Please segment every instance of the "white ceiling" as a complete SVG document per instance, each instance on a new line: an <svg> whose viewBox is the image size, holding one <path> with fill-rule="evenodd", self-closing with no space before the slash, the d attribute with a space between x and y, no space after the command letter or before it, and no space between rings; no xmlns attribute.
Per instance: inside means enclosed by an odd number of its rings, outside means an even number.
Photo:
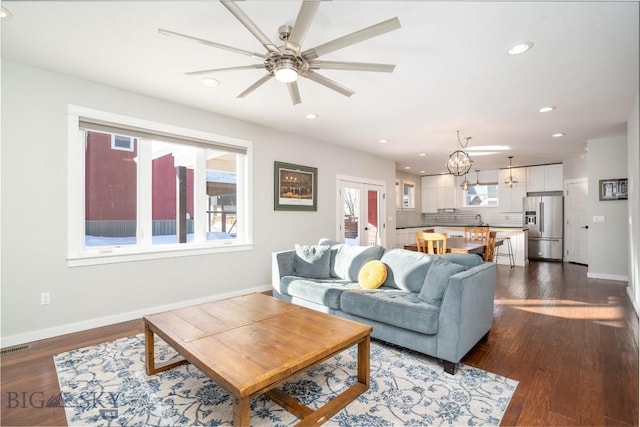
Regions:
<svg viewBox="0 0 640 427"><path fill-rule="evenodd" d="M397 161L397 168L418 174L444 172L447 155L457 148L456 130L471 138L469 146L506 145L512 149L488 156L472 156L477 170L505 167L511 154L514 166L549 163L585 154L586 140L625 134L625 123L639 87L639 2L509 2L323 1L303 44L304 50L396 16L400 19L402 28L327 55L324 60L390 63L397 65L393 74L331 70L319 72L357 92L349 98L304 78L299 81L302 103L293 107L285 85L273 79L242 100L235 97L264 74L263 70L234 71L214 74L221 84L214 88L202 86L200 78L184 76L187 71L253 64L260 60L157 33L159 27L251 51L263 53L266 49L218 1L3 1L13 16L2 20L2 57L136 92L369 152ZM240 8L276 43L278 26L295 22L300 1L238 1ZM534 42L533 48L525 54L510 57L506 52L511 45L524 41ZM552 104L557 110L543 114L537 109ZM319 119L305 120L306 113L318 113ZM567 133L563 138L551 138L555 132Z"/></svg>

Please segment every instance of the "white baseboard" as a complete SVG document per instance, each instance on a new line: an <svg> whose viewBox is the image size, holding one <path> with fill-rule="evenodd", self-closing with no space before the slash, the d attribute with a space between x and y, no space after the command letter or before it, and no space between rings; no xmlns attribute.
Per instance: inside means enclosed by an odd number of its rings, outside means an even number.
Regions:
<svg viewBox="0 0 640 427"><path fill-rule="evenodd" d="M619 281L623 281L628 282L628 276L624 275L615 275L596 273L591 272L587 272L587 278L598 279L610 280Z"/></svg>
<svg viewBox="0 0 640 427"><path fill-rule="evenodd" d="M0 348L4 348L58 336L113 324L131 320L138 319L145 315L176 309L188 306L223 299L258 292L264 292L272 289L270 284L263 286L232 292L204 297L161 306L151 307L139 310L73 323L50 328L37 330L25 333L0 338Z"/></svg>

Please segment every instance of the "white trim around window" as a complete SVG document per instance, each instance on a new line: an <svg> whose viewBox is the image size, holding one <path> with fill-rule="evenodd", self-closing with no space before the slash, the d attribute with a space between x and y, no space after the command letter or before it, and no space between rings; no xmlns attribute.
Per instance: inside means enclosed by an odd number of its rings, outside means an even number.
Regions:
<svg viewBox="0 0 640 427"><path fill-rule="evenodd" d="M72 267L187 256L225 252L253 250L252 209L251 201L252 187L252 170L253 144L248 141L117 114L101 111L79 106L68 105L68 238L67 265ZM81 128L81 122L104 123L119 127L163 135L168 138L172 136L195 142L201 146L216 148L221 147L243 153L237 165L238 180L236 202L239 219L238 238L231 240L205 240L197 238L187 244L172 244L148 246L114 246L86 247L85 242L85 197L84 193L85 177L85 132ZM203 191L204 182L197 184L196 191ZM205 163L205 159L197 159L201 164ZM203 209L197 208L196 213Z"/></svg>

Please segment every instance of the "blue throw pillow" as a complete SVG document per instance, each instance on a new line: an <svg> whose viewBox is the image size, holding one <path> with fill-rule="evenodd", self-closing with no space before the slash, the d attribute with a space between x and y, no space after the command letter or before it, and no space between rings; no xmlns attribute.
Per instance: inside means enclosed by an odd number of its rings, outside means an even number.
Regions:
<svg viewBox="0 0 640 427"><path fill-rule="evenodd" d="M440 306L442 299L450 277L455 274L459 273L468 269L466 266L448 261L441 257L435 257L430 266L427 273L421 290L418 296L421 300L433 305Z"/></svg>
<svg viewBox="0 0 640 427"><path fill-rule="evenodd" d="M323 279L330 278L330 251L331 247L322 245L316 246L308 246L295 244L294 269L294 275L304 277L318 279Z"/></svg>

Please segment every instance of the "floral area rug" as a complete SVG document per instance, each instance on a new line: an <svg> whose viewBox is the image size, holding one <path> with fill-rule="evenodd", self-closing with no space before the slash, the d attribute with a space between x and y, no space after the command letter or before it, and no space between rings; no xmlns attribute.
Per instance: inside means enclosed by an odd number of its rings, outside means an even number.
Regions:
<svg viewBox="0 0 640 427"><path fill-rule="evenodd" d="M153 376L146 376L144 361L144 336L140 334L59 354L54 357L61 391L60 395L49 399L49 405L64 406L69 425L184 426L207 426L228 425L232 424L232 405L230 395L193 366L186 364ZM435 359L404 349L372 340L371 347L371 388L329 420L326 425L354 426L443 425L498 425L519 382L475 368L462 365L454 377L445 373ZM283 390L314 410L341 392L357 378L357 346L354 346L282 385ZM288 426L299 420L264 396L259 396L250 401L251 424L258 426ZM167 361L176 356L176 352L157 337L155 359Z"/></svg>

